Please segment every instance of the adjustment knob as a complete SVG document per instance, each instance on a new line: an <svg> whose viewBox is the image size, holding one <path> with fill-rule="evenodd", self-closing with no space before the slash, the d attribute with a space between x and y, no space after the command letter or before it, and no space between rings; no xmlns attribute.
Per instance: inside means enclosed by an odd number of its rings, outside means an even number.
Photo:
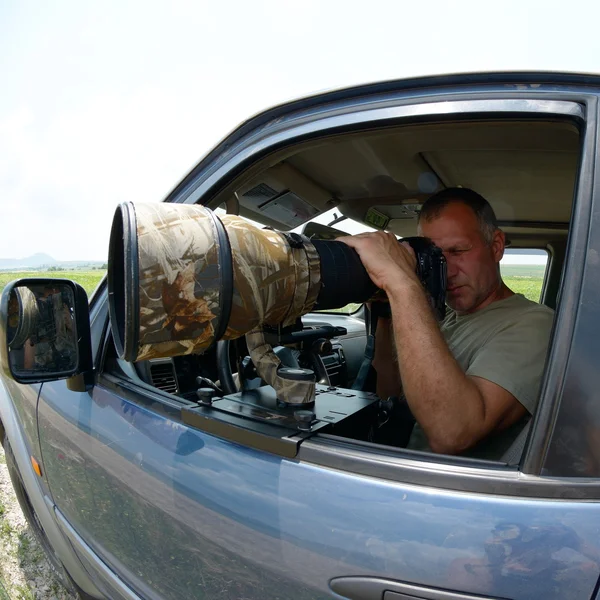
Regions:
<svg viewBox="0 0 600 600"><path fill-rule="evenodd" d="M296 367L280 367L277 371L277 375L282 378L287 380L296 381L304 381L315 382L315 375L313 370L309 369L302 368Z"/></svg>
<svg viewBox="0 0 600 600"><path fill-rule="evenodd" d="M315 374L313 370L293 367L280 367L277 371L277 376L286 383L284 385L285 389L282 392L283 396L278 396L278 402L289 405L302 405L313 404L315 400Z"/></svg>
<svg viewBox="0 0 600 600"><path fill-rule="evenodd" d="M213 401L214 391L212 388L205 387L199 388L196 392L197 397L200 404L206 406L211 406Z"/></svg>
<svg viewBox="0 0 600 600"><path fill-rule="evenodd" d="M312 422L315 417L315 412L308 410L295 410L294 413L294 419L296 420L298 429L301 431L310 431L312 427Z"/></svg>
<svg viewBox="0 0 600 600"><path fill-rule="evenodd" d="M332 352L333 348L331 341L327 339L321 338L312 343L312 350L318 354L329 354Z"/></svg>

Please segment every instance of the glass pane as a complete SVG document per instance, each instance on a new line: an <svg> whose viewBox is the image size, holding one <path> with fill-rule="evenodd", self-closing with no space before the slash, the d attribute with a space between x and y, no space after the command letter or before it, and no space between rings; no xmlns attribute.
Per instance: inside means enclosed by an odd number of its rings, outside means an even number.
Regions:
<svg viewBox="0 0 600 600"><path fill-rule="evenodd" d="M500 264L502 277L507 286L514 292L522 294L527 298L536 302L540 301L541 293L546 271L548 260L548 253L546 250L532 249L511 249L506 250L503 258Z"/></svg>

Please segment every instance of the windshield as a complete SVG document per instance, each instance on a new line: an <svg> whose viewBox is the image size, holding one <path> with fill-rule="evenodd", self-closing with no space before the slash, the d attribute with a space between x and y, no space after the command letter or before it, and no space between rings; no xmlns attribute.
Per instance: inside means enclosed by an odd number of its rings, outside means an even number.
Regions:
<svg viewBox="0 0 600 600"><path fill-rule="evenodd" d="M354 235L359 233L376 231L375 229L352 219L342 216L339 210L334 208L311 219L308 223L317 223L330 226L349 234ZM299 233L306 224L292 230Z"/></svg>
<svg viewBox="0 0 600 600"><path fill-rule="evenodd" d="M339 210L334 208L317 216L291 231L296 232L301 232L307 223L316 223L330 226L335 228L348 234L353 235L360 233L377 231L375 229L352 219L342 216ZM246 217L242 217L247 221L259 228L264 228L265 225ZM222 205L215 209L215 213L219 215L225 215L226 211Z"/></svg>

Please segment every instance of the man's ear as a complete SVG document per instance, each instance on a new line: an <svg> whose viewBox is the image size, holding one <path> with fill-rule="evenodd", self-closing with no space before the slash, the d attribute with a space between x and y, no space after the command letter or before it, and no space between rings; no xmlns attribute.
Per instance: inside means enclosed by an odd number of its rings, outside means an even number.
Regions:
<svg viewBox="0 0 600 600"><path fill-rule="evenodd" d="M499 263L502 258L504 254L505 246L505 235L503 231L497 228L494 233L493 239L491 245L492 250L494 257L496 263Z"/></svg>

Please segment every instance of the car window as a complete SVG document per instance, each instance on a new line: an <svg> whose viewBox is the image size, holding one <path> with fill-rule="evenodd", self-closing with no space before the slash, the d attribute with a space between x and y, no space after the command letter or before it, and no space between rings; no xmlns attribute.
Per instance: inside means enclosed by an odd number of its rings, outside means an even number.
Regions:
<svg viewBox="0 0 600 600"><path fill-rule="evenodd" d="M541 298L541 294L547 270L549 256L547 251L542 249L524 249L512 248L506 250L503 258L500 264L502 276L505 283L513 292L521 294L530 300L540 302Z"/></svg>
<svg viewBox="0 0 600 600"><path fill-rule="evenodd" d="M375 230L367 225L361 224L346 215L364 218L366 206L373 206L390 221L382 226L401 238L416 234L415 198L422 202L424 193L416 188L423 167L419 161L416 168L409 159L396 176L406 178L406 187L393 186L390 178L370 173L397 157L387 139L392 133L398 137L398 144L410 146L411 152L421 149L430 153L429 159L448 171L461 166L463 161L472 166L473 185L478 183L479 148L487 138L496 149L487 159L491 166L497 164L497 157L506 158L505 137L506 123L500 127L460 122L445 125L443 129L422 130L423 125L387 132L386 140L372 139L361 131L356 133L342 144L340 140L304 147L295 155L286 149L288 156L275 164L271 155L261 172L256 166L247 180L232 179L209 202L218 206L235 194L244 215L254 216L254 224L263 227L258 221L263 219L277 231L304 231L297 223L301 218L335 205L310 221L351 235ZM240 337L241 342L229 343L226 351L169 357L157 355L128 366L115 361L106 365L109 373L121 368L121 375L161 390L164 396L175 396L180 401L195 401L199 387L213 389L219 399L209 421L219 421L219 434L238 442L246 427L234 425L240 407L226 404L238 388L239 380L230 385L231 376L243 374L244 391L252 391L252 396L264 394L266 403L268 394L274 395L274 387L265 385L250 361L250 349L244 347L244 338ZM542 250L510 249L500 266L510 288L539 303L549 254ZM324 421L317 433L349 441L379 444L401 452L407 447L406 442L391 434L387 438L384 426L389 421L388 429L395 432L393 420L385 419L381 426L374 427L353 414L336 421ZM553 229L566 239L571 203L558 202L563 198L571 198L577 166L578 131L569 129L568 136L569 143L561 181L568 192L557 194L553 214L539 217L552 219ZM284 364L286 369L310 368L299 362L299 352L311 353L313 346L308 343L314 327L310 326L291 333L271 329L267 332L274 346L288 351L280 354L290 360ZM348 335L339 349L326 344L321 346L326 356L312 362L311 368L320 375L329 368L325 360L334 360L336 369L348 369L348 356L355 355L362 359L366 350L363 326L359 335ZM531 228L532 221L523 221L529 214L515 212L521 206L518 200L507 194L506 199L514 204L506 207L500 202L496 204L505 211L504 219L514 214L518 217L510 221L517 230L525 223ZM515 136L508 149L516 148L525 158L532 150L522 147L521 122L513 124ZM504 189L507 185L504 171L493 180L487 178L479 183L481 187ZM564 151L563 130L544 125L544 131ZM367 160L358 140L381 154L382 160L375 164ZM474 133L469 156L457 149L462 143L464 130ZM214 427L187 411L185 416L194 427ZM360 309L360 304L350 303L334 312L350 314ZM523 170L522 159L514 169L514 189L520 193L518 174ZM441 138L435 143L439 149L437 154L428 147L431 131ZM250 415L257 420L279 418L268 411ZM373 394L372 380L359 389L363 394ZM201 185L185 202L191 203L202 199L194 197L203 190ZM260 447L264 440L257 438L246 443ZM548 155L545 143L539 147L545 159ZM534 233L540 240L545 230L540 227ZM500 461L505 449L499 449L494 456ZM414 424L408 415L403 421L408 425ZM367 403L376 400L366 395L363 400ZM537 162L528 167L536 174ZM356 363L358 372L362 364L359 359ZM280 204L274 201L278 198L285 198ZM428 452L424 449L420 453L426 457ZM437 455L432 460L441 460ZM328 379L323 376L317 381Z"/></svg>

